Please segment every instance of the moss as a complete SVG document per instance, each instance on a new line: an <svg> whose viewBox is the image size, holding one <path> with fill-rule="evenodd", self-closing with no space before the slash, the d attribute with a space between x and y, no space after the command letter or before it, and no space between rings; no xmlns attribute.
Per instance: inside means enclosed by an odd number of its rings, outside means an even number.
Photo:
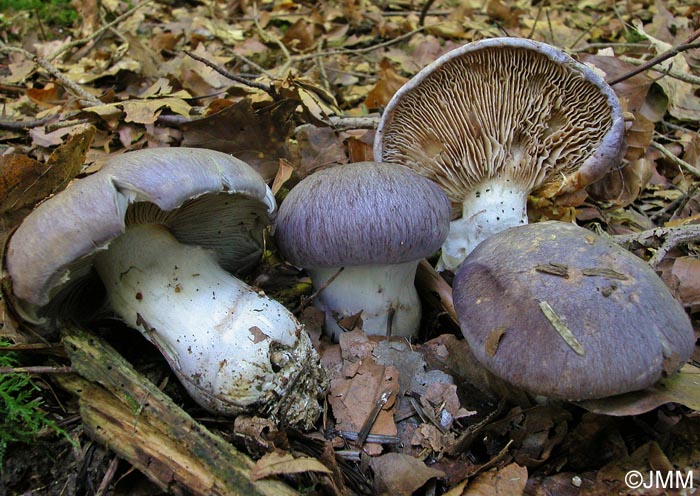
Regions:
<svg viewBox="0 0 700 496"><path fill-rule="evenodd" d="M69 0L0 0L0 12L5 13L16 13L26 11L38 16L40 21L50 26L63 27L72 25L78 18L78 14L69 4Z"/></svg>

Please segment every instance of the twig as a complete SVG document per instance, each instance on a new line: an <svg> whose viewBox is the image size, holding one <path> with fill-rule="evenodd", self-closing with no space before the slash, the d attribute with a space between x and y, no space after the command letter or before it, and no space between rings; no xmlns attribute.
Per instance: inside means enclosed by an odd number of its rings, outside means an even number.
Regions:
<svg viewBox="0 0 700 496"><path fill-rule="evenodd" d="M379 414L388 401L391 396L392 392L391 390L385 390L380 396L379 398L375 403L372 410L368 415L363 425L358 434L358 436L354 444L359 448L364 444Z"/></svg>
<svg viewBox="0 0 700 496"><path fill-rule="evenodd" d="M102 105L102 102L79 85L66 77L59 70L46 60L24 49L18 47L10 46L0 42L0 52L15 52L21 54L36 64L42 67L65 86L71 89L78 96L96 106L98 105Z"/></svg>
<svg viewBox="0 0 700 496"><path fill-rule="evenodd" d="M609 85L613 85L628 79L649 69L656 65L685 51L697 48L700 48L700 43L691 43L700 36L700 29L698 29L680 44L657 56L630 72L608 82Z"/></svg>
<svg viewBox="0 0 700 496"><path fill-rule="evenodd" d="M47 58L48 61L52 61L70 49L76 47L86 44L100 36L107 30L115 26L132 15L140 8L152 2L154 0L146 0L132 8L109 23L103 26L87 37L74 41L63 46Z"/></svg>
<svg viewBox="0 0 700 496"><path fill-rule="evenodd" d="M541 15L544 5L547 4L547 1L543 1L538 5L538 9L531 29L526 38L531 39L535 31L536 27Z"/></svg>
<svg viewBox="0 0 700 496"><path fill-rule="evenodd" d="M109 486L114 479L120 460L118 456L114 456L111 461L99 486L95 495L97 496L101 496L105 494Z"/></svg>
<svg viewBox="0 0 700 496"><path fill-rule="evenodd" d="M649 69L669 76L682 81L692 84L700 86L700 77L685 73L677 71L671 70L663 70L653 67ZM622 61L636 65L641 65L646 63L641 60L635 58L624 56L617 57Z"/></svg>
<svg viewBox="0 0 700 496"><path fill-rule="evenodd" d="M623 43L603 42L598 43L588 43L584 46L579 48L572 48L571 50L574 52L584 52L593 49L610 48L633 49L649 49L649 43Z"/></svg>
<svg viewBox="0 0 700 496"><path fill-rule="evenodd" d="M424 26L425 20L426 17L430 8L434 2L434 0L427 0L423 6L421 10L419 19L418 24L418 26Z"/></svg>
<svg viewBox="0 0 700 496"><path fill-rule="evenodd" d="M260 83L254 81L250 81L246 79L234 74L202 57L199 56L187 50L183 50L186 55L202 63L227 78L244 85L264 91L274 99L276 99L277 95L273 87Z"/></svg>
<svg viewBox="0 0 700 496"><path fill-rule="evenodd" d="M320 81L324 89L329 92L331 91L330 83L329 82L328 77L322 57L315 57L316 66L318 67ZM321 52L323 47L323 40L320 40L317 46L317 53Z"/></svg>
<svg viewBox="0 0 700 496"><path fill-rule="evenodd" d="M28 366L26 367L0 367L0 374L12 374L16 373L31 374L68 374L76 372L71 366Z"/></svg>
<svg viewBox="0 0 700 496"><path fill-rule="evenodd" d="M361 129L375 129L379 122L380 118L377 116L358 117L342 116L329 116L328 122L334 129L338 130Z"/></svg>
<svg viewBox="0 0 700 496"><path fill-rule="evenodd" d="M629 250L640 247L649 248L659 247L648 262L655 269L670 250L679 245L693 242L700 241L700 224L689 224L687 225L672 227L661 227L630 234L609 236L612 241Z"/></svg>
<svg viewBox="0 0 700 496"><path fill-rule="evenodd" d="M651 141L651 146L655 149L661 152L664 156L695 176L700 178L700 170L675 155L668 150L662 145L655 141Z"/></svg>
<svg viewBox="0 0 700 496"><path fill-rule="evenodd" d="M313 293L307 297L302 299L302 301L299 307L292 313L296 313L302 310L311 302L333 282L344 270L344 267L341 267L328 279Z"/></svg>
<svg viewBox="0 0 700 496"><path fill-rule="evenodd" d="M348 54L363 54L398 43L413 36L418 33L426 29L426 27L420 27L407 33L387 41L374 45L363 48L353 49L344 49L321 52L292 56L292 61L301 61L312 58L332 56Z"/></svg>
<svg viewBox="0 0 700 496"><path fill-rule="evenodd" d="M36 119L15 121L3 119L0 119L0 129L8 130L13 131L19 131L41 126L49 122L56 117L54 114L50 116L46 116L42 118Z"/></svg>
<svg viewBox="0 0 700 496"><path fill-rule="evenodd" d="M260 26L257 8L257 3L253 3L253 21L257 31L261 38L264 40L273 42L279 46L285 57L285 63L279 71L279 74L283 75L286 73L292 62L292 57L289 51L282 41L271 33L267 32Z"/></svg>

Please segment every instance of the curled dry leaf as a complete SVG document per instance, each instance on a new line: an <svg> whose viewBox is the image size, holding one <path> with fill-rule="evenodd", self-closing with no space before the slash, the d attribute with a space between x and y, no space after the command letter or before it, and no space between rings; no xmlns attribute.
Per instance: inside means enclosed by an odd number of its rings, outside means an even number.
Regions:
<svg viewBox="0 0 700 496"><path fill-rule="evenodd" d="M82 169L86 154L95 133L95 127L85 125L81 125L72 129L73 133L65 142L52 153L44 164L24 155L9 155L0 157L0 197L2 201L0 208L0 214L4 228L9 228L21 219L34 205L51 195L63 189Z"/></svg>
<svg viewBox="0 0 700 496"><path fill-rule="evenodd" d="M270 476L292 474L307 472L318 472L330 475L332 471L315 458L303 456L299 457L295 457L291 454L287 452L277 450L263 456L254 466L251 470L250 475L251 480L254 481Z"/></svg>
<svg viewBox="0 0 700 496"><path fill-rule="evenodd" d="M700 305L700 259L692 257L685 256L676 258L673 263L671 274L678 283L677 290L677 294L681 301L685 306Z"/></svg>

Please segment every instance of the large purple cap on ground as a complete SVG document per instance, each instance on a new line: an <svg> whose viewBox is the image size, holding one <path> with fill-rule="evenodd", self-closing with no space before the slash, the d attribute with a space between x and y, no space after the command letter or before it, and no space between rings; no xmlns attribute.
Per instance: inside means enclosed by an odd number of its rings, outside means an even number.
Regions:
<svg viewBox="0 0 700 496"><path fill-rule="evenodd" d="M568 400L580 400L606 397L649 387L665 375L677 371L691 355L695 341L692 326L686 313L654 271L642 260L608 240L575 225L552 221L510 228L485 240L465 259L454 279L454 301L463 333L478 360L496 375L518 387L535 394Z"/></svg>

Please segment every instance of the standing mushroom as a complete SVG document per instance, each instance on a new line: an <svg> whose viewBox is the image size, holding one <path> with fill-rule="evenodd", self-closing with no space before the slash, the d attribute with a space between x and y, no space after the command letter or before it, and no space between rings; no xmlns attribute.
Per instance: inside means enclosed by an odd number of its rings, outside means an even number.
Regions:
<svg viewBox="0 0 700 496"><path fill-rule="evenodd" d="M256 263L262 251L263 232L275 207L274 197L260 176L244 162L223 153L204 149L163 148L127 153L110 160L99 172L71 184L67 189L37 207L18 228L9 241L6 262L18 306L28 320L39 322L72 317L100 285L113 311L160 349L191 396L202 406L216 413L233 414L248 411L275 416L284 414L288 423L309 427L321 411L317 400L323 381L317 355L305 331L288 310L231 275ZM288 411L280 412L278 401L283 396L294 399Z"/></svg>
<svg viewBox="0 0 700 496"><path fill-rule="evenodd" d="M415 336L420 325L421 308L414 282L418 261L437 251L446 237L449 226L449 201L437 185L405 167L373 162L362 162L335 166L307 176L293 188L281 205L275 228L275 239L282 255L293 264L307 269L318 294L313 304L326 313L325 331L335 342L343 331L336 320L361 313L364 332L376 335Z"/></svg>
<svg viewBox="0 0 700 496"><path fill-rule="evenodd" d="M438 183L447 194L459 219L452 222L449 235L443 247L439 268L454 270L480 241L505 228L527 223L526 203L530 192L549 197L575 192L602 177L616 161L621 153L624 123L618 99L611 88L593 71L552 46L530 40L513 38L496 38L467 44L444 55L422 70L396 93L386 108L377 130L374 148L374 160L403 164Z"/></svg>
<svg viewBox="0 0 700 496"><path fill-rule="evenodd" d="M510 228L486 239L465 259L454 279L454 301L462 331L477 360L498 377L532 394L568 400L582 400L606 397L649 387L661 378L678 370L688 359L693 350L695 338L689 318L683 308L673 297L663 282L645 262L612 242L576 225L552 221Z"/></svg>

